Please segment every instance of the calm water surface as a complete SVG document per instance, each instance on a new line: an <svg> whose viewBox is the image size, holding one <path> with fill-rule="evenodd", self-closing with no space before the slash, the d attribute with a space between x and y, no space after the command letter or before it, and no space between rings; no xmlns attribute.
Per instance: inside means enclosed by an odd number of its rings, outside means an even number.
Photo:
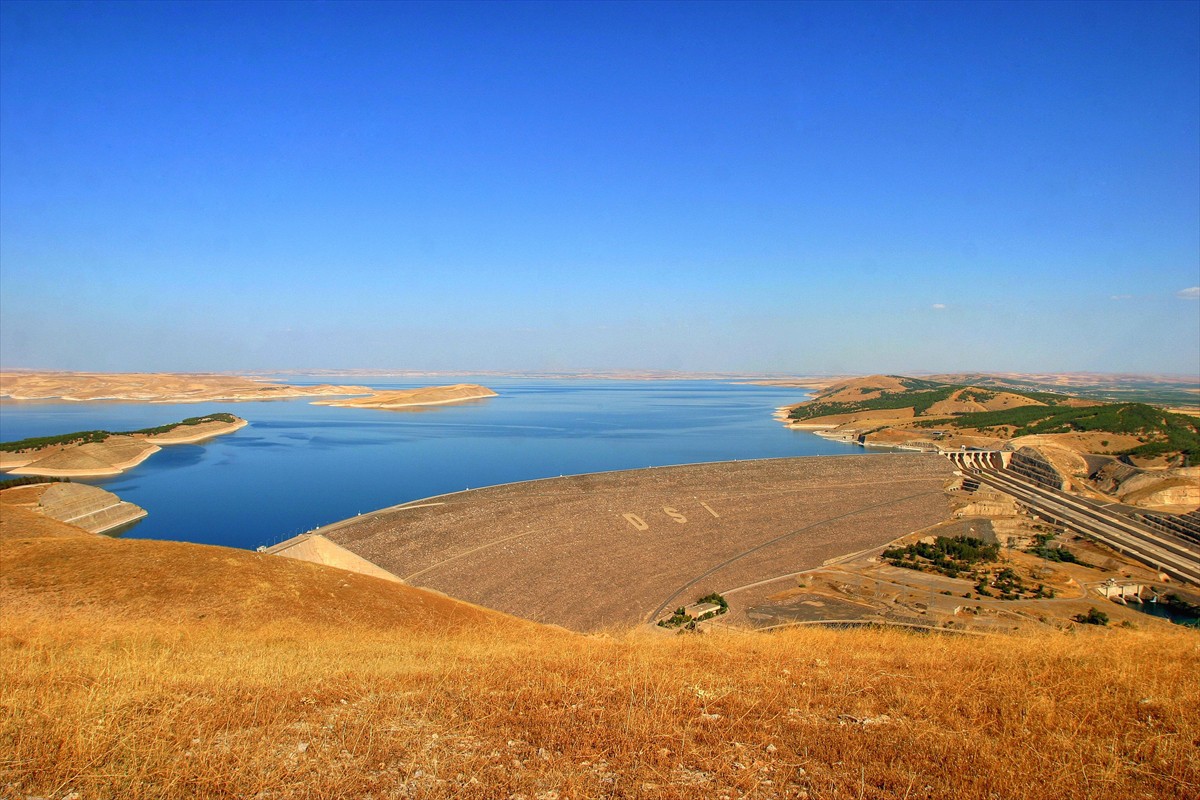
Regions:
<svg viewBox="0 0 1200 800"><path fill-rule="evenodd" d="M206 413L227 410L251 421L248 427L202 444L168 446L134 469L114 478L88 480L147 509L150 515L124 534L130 536L181 540L248 548L271 543L356 514L432 495L493 484L578 473L719 460L862 453L862 448L787 429L771 417L775 407L805 399L804 390L702 381L602 381L460 377L437 382L478 382L497 390L500 397L458 405L436 406L419 411L388 411L312 406L309 400L190 404L70 403L6 404L0 415L0 441L90 429L127 430L163 424ZM429 384L429 380L343 380L383 388L407 388Z"/></svg>
<svg viewBox="0 0 1200 800"><path fill-rule="evenodd" d="M1188 627L1200 629L1200 617L1185 609L1166 602L1155 603L1145 602L1143 603L1130 603L1128 607L1156 617L1168 620L1174 623Z"/></svg>

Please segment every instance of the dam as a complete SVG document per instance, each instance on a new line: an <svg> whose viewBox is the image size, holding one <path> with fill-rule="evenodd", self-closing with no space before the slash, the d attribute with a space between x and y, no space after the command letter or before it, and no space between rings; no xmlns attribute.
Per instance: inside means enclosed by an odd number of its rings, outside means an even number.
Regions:
<svg viewBox="0 0 1200 800"><path fill-rule="evenodd" d="M711 592L721 592L819 567L827 560L885 544L898 537L945 520L950 512L943 486L953 478L954 464L935 454L900 453L708 463L578 475L488 487L423 499L357 516L281 543L269 551L283 556L313 558L310 537L321 536L323 551L317 558L329 564L334 546L408 583L529 619L584 632L654 620L665 608L686 605Z"/></svg>

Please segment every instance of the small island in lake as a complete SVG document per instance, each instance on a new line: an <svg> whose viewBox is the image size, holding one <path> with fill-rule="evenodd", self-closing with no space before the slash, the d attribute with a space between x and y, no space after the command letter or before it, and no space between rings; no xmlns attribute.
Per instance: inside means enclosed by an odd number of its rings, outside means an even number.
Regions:
<svg viewBox="0 0 1200 800"><path fill-rule="evenodd" d="M425 387L410 389L378 392L364 397L355 397L343 399L314 401L312 405L324 405L351 408L395 409L411 407L455 403L499 396L496 392L484 386L473 384L454 384L456 385Z"/></svg>
<svg viewBox="0 0 1200 800"><path fill-rule="evenodd" d="M30 438L17 441L0 443L0 469L17 475L33 475L59 477L98 477L116 475L137 465L166 445L192 443L235 431L248 424L246 420L228 413L215 413L157 427L125 432L114 432L98 430L76 432L55 436Z"/></svg>

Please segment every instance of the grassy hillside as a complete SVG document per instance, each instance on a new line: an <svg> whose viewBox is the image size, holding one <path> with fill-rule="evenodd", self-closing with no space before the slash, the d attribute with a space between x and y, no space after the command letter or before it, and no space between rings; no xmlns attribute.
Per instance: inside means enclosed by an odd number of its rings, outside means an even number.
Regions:
<svg viewBox="0 0 1200 800"><path fill-rule="evenodd" d="M1009 387L991 389L890 376L875 376L832 386L812 400L790 409L788 419L799 421L888 410L905 411L912 408L910 427L974 430L1005 439L1028 435L1084 432L1123 434L1138 437L1142 443L1123 452L1130 455L1151 456L1180 453L1193 462L1200 453L1200 420L1141 403L1108 403L1081 400L1065 394L1017 389ZM1003 398L1020 401L1013 406L970 411L970 403L985 406ZM955 404L947 414L944 400Z"/></svg>
<svg viewBox="0 0 1200 800"><path fill-rule="evenodd" d="M913 409L913 416L921 416L937 403L944 401L961 392L958 399L983 403L996 398L997 392L963 385L943 384L898 376L883 376L904 387L898 390L887 386L875 387L872 378L860 379L832 387L809 402L793 408L789 414L789 419L802 420L826 416L861 413L871 411ZM1022 392L1007 392L1051 407L1066 402L1071 399L1065 395L1043 392ZM849 387L857 395L879 393L862 399L848 400L839 399L847 393Z"/></svg>
<svg viewBox="0 0 1200 800"><path fill-rule="evenodd" d="M165 798L224 797L634 798L833 797L1078 798L1104 796L1191 798L1200 786L1197 636L1150 620L1142 630L1083 630L1026 637L949 637L875 631L786 630L771 634L578 636L505 617L410 588L318 566L214 547L98 537L20 538L21 522L4 511L9 529L0 551L0 783L8 795Z"/></svg>
<svg viewBox="0 0 1200 800"><path fill-rule="evenodd" d="M826 401L819 398L808 404L793 409L788 416L792 419L801 420L818 417L881 410L894 410L914 408L914 415L920 415L937 402L947 399L953 392L965 387L946 386L937 388L898 392L885 392L874 398L855 401Z"/></svg>
<svg viewBox="0 0 1200 800"><path fill-rule="evenodd" d="M998 411L962 414L952 418L915 422L920 427L953 427L1003 431L1010 437L1041 434L1083 432L1104 432L1133 435L1146 439L1147 443L1127 451L1135 455L1156 455L1169 452L1181 452L1194 459L1200 452L1200 420L1138 403L1120 403L1080 408L1064 407L1028 406Z"/></svg>

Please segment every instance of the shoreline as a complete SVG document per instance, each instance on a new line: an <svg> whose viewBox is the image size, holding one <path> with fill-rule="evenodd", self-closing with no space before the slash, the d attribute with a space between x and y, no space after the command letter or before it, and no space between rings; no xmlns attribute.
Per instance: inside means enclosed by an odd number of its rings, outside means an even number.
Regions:
<svg viewBox="0 0 1200 800"><path fill-rule="evenodd" d="M172 437L170 432L148 437L147 441L160 445L186 444L197 442L236 431L249 425L249 421L240 418L234 423L223 423L223 428L219 430L212 430L183 437Z"/></svg>
<svg viewBox="0 0 1200 800"><path fill-rule="evenodd" d="M25 470L22 466L6 470L6 475L48 477L109 477L118 475L142 463L152 455L160 451L161 447L151 444L151 446L134 458L113 464L109 467L104 469L62 469L48 468ZM26 463L36 465L36 460Z"/></svg>
<svg viewBox="0 0 1200 800"><path fill-rule="evenodd" d="M234 432L250 424L247 420L239 418L236 423L224 423L220 430L209 430L180 438L170 438L170 433L138 437L137 441L146 445L146 449L135 456L103 467L74 469L70 468L36 467L41 457L50 457L58 453L68 452L83 445L69 446L41 456L42 451L34 451L29 460L9 466L0 466L0 474L12 476L61 477L71 478L112 477L123 473L139 465L165 446L195 443Z"/></svg>

